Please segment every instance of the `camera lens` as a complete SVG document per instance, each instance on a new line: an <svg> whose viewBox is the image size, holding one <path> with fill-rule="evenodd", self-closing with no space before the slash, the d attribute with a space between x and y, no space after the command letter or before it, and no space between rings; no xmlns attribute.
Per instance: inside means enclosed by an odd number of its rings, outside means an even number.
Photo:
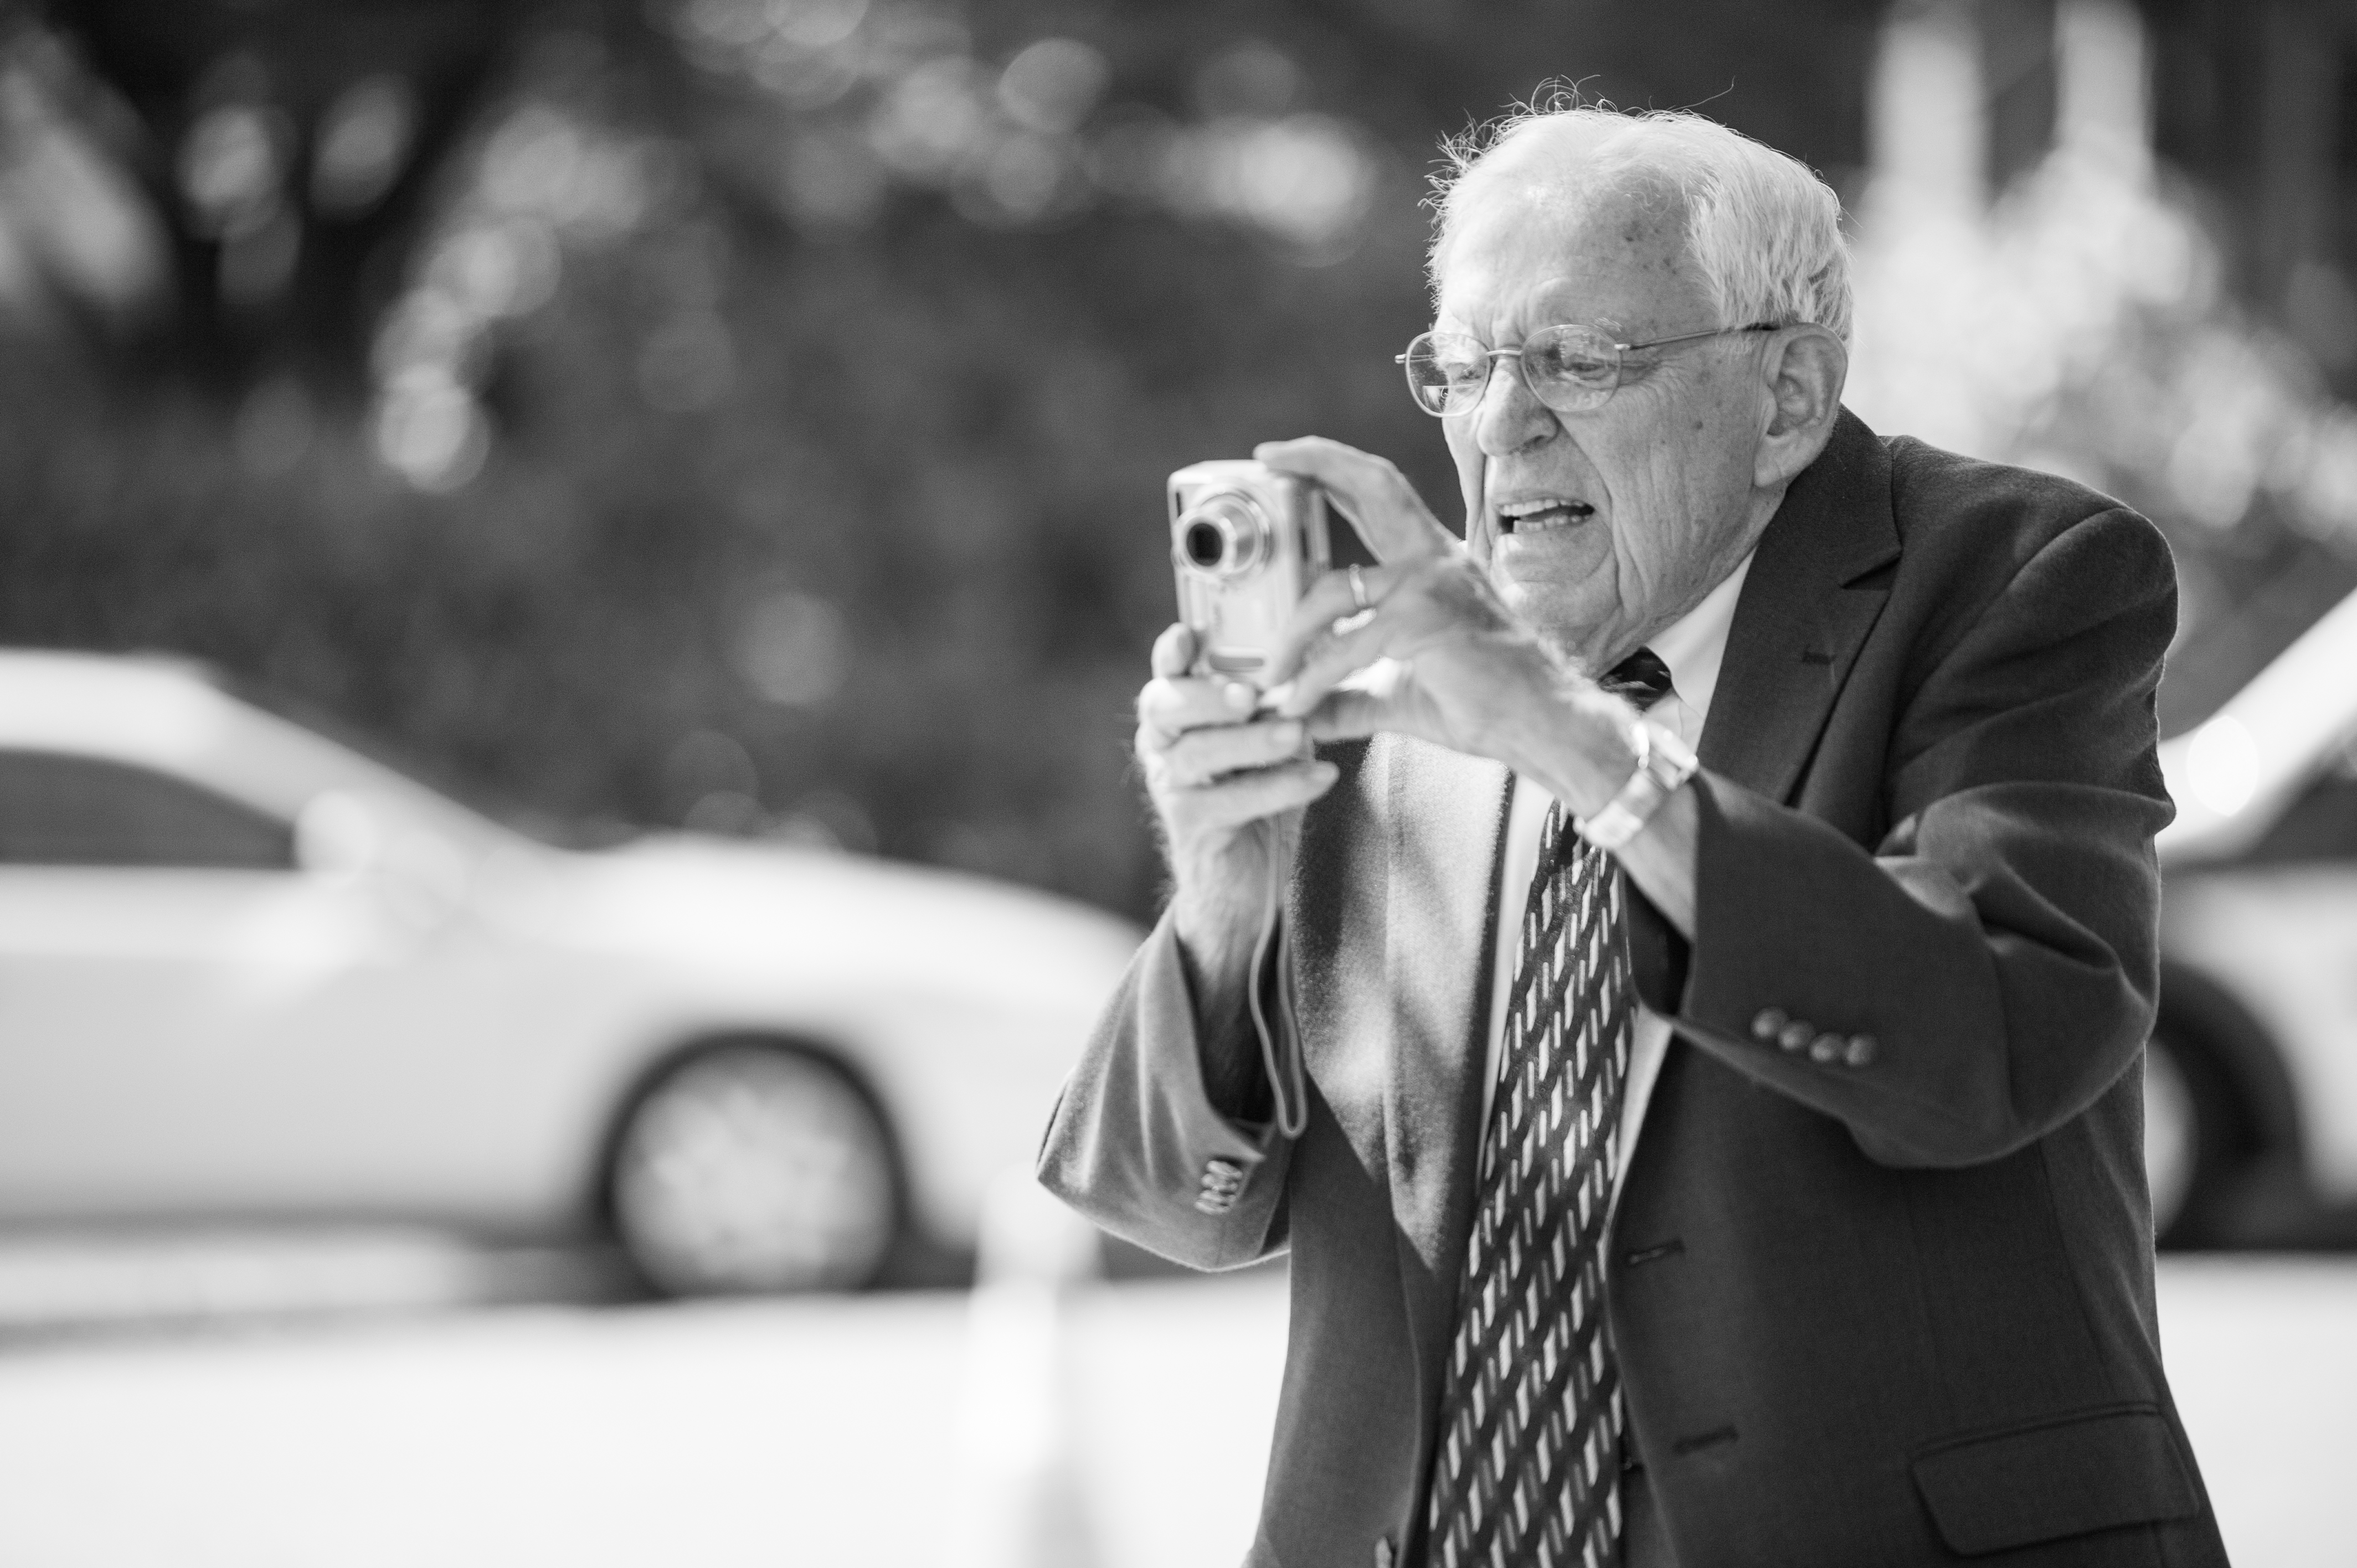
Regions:
<svg viewBox="0 0 2357 1568"><path fill-rule="evenodd" d="M1232 491L1223 491L1195 501L1179 519L1178 551L1186 564L1194 571L1211 577L1232 577L1255 568L1267 553L1269 526L1263 511L1249 497Z"/></svg>
<svg viewBox="0 0 2357 1568"><path fill-rule="evenodd" d="M1209 521L1198 520L1186 528L1184 546L1189 562L1200 569L1213 570L1219 566L1226 549L1226 537L1217 526Z"/></svg>

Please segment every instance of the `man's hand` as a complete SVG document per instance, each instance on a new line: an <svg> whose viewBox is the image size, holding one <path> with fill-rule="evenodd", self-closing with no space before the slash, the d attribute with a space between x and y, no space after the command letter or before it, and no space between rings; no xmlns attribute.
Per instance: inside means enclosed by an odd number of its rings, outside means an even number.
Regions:
<svg viewBox="0 0 2357 1568"><path fill-rule="evenodd" d="M1332 765L1310 758L1308 727L1297 718L1254 717L1257 693L1250 685L1188 675L1194 650L1192 632L1176 624L1158 637L1152 654L1153 679L1138 694L1135 751L1162 830L1175 886L1172 911L1179 941L1197 969L1197 979L1217 989L1243 983L1264 918L1272 877L1286 875L1294 837L1292 815L1330 788L1339 773Z"/></svg>
<svg viewBox="0 0 2357 1568"><path fill-rule="evenodd" d="M1306 594L1271 661L1270 678L1282 683L1279 714L1305 717L1317 739L1351 738L1382 730L1411 735L1466 754L1492 757L1543 779L1577 810L1601 807L1634 764L1625 740L1625 708L1576 671L1504 604L1480 563L1437 521L1394 464L1329 440L1315 437L1261 446L1254 455L1272 467L1318 482L1382 564L1357 574L1371 610L1361 613L1350 573L1330 573ZM1395 661L1361 687L1337 690L1342 680L1385 659Z"/></svg>
<svg viewBox="0 0 2357 1568"><path fill-rule="evenodd" d="M1361 610L1348 573L1331 573L1308 592L1272 660L1271 679L1287 683L1277 711L1306 717L1314 739L1337 739L1391 730L1502 762L1554 794L1578 818L1591 817L1613 799L1635 768L1629 706L1573 669L1503 604L1479 563L1439 524L1393 464L1327 439L1309 438L1262 446L1254 455L1271 467L1320 483L1381 563L1358 574L1370 608ZM1617 853L1620 863L1673 926L1690 939L1695 931L1695 808L1690 791L1682 789L1657 811L1644 832ZM1343 679L1383 660L1394 660L1362 689L1337 689Z"/></svg>

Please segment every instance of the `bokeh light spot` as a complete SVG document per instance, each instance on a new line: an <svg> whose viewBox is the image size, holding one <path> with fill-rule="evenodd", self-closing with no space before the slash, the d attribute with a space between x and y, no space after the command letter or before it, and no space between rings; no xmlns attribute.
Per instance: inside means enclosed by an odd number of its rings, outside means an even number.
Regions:
<svg viewBox="0 0 2357 1568"><path fill-rule="evenodd" d="M378 452L384 461L419 489L445 493L466 484L479 471L489 449L489 428L469 390L428 369L406 373L389 387L381 403L376 422Z"/></svg>
<svg viewBox="0 0 2357 1568"><path fill-rule="evenodd" d="M849 640L843 615L827 600L805 592L784 589L759 601L743 619L737 641L737 668L749 685L770 702L787 707L816 707L837 693L849 670Z"/></svg>
<svg viewBox="0 0 2357 1568"><path fill-rule="evenodd" d="M1100 101L1111 79L1111 69L1102 53L1083 42L1067 38L1050 38L1035 42L1014 56L1002 74L996 90L1000 105L1014 121L1030 130L1048 134L1066 134L1078 126Z"/></svg>
<svg viewBox="0 0 2357 1568"><path fill-rule="evenodd" d="M313 160L311 184L313 203L323 213L339 216L356 214L375 206L399 177L414 140L417 120L416 95L404 78L388 73L368 77L349 88L331 103L321 118Z"/></svg>
<svg viewBox="0 0 2357 1568"><path fill-rule="evenodd" d="M179 188L201 226L215 235L250 231L266 220L275 206L284 165L285 135L284 116L259 105L238 102L217 105L199 117L183 139L178 163Z"/></svg>
<svg viewBox="0 0 2357 1568"><path fill-rule="evenodd" d="M1268 118L1282 116L1299 106L1306 93L1306 78L1297 64L1281 49L1262 39L1247 39L1217 52L1196 71L1191 93L1199 112L1212 119L1233 116Z"/></svg>
<svg viewBox="0 0 2357 1568"><path fill-rule="evenodd" d="M2256 743L2247 727L2232 715L2222 714L2211 719L2195 733L2187 752L2188 782L2198 802L2221 816L2233 816L2247 807L2255 793L2259 777L2259 757Z"/></svg>

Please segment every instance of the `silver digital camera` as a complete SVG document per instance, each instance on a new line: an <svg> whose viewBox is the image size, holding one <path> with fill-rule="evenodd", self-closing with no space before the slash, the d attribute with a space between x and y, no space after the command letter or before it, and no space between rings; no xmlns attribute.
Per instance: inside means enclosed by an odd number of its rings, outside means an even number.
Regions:
<svg viewBox="0 0 2357 1568"><path fill-rule="evenodd" d="M1324 491L1309 480L1275 471L1253 459L1199 462L1171 474L1168 484L1172 549L1179 618L1196 634L1193 674L1224 676L1260 685L1260 672L1305 592L1330 565Z"/></svg>

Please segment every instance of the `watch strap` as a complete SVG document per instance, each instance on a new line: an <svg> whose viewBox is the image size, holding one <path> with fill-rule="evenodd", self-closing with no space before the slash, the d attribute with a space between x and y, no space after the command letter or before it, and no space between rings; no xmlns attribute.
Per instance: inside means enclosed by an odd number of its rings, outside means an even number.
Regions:
<svg viewBox="0 0 2357 1568"><path fill-rule="evenodd" d="M1632 737L1637 766L1612 800L1591 817L1574 824L1582 838L1601 851L1615 852L1635 838L1660 806L1697 770L1698 761L1690 748L1674 736L1640 718Z"/></svg>

